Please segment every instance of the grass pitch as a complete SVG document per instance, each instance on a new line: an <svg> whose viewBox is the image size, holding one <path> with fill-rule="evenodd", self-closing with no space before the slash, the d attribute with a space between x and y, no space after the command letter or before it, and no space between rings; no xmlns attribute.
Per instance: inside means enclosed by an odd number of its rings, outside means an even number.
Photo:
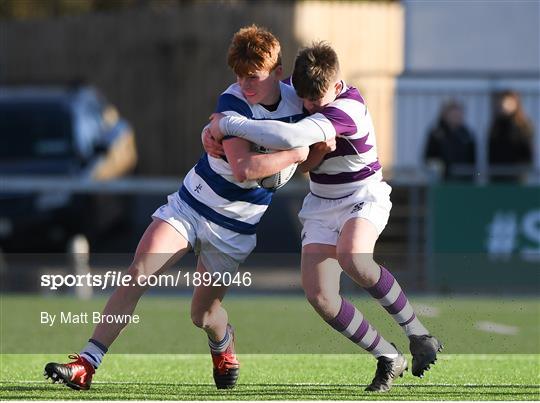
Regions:
<svg viewBox="0 0 540 403"><path fill-rule="evenodd" d="M24 399L69 400L74 399L107 400L325 400L540 400L539 373L539 357L526 355L442 355L436 364L422 380L408 374L396 381L390 393L377 394L362 391L374 374L375 360L367 355L348 355L241 355L241 371L238 386L232 390L217 390L213 383L211 372L211 361L209 355L109 355L96 375L91 391L74 391L62 385L47 383L42 376L43 366L49 360L64 360L66 356L32 355L2 355L1 364L0 399Z"/></svg>
<svg viewBox="0 0 540 403"><path fill-rule="evenodd" d="M411 298L421 319L446 346L436 365L421 380L408 373L396 381L390 393L374 394L363 391L375 373L376 361L326 325L301 297L228 297L224 303L236 328L241 371L238 386L230 391L217 390L213 383L210 357L204 334L189 322L189 297L148 297L141 300L136 312L141 315L141 325L130 325L113 346L95 377L91 390L78 392L43 379L43 367L49 361L66 362L66 355L79 350L92 332L93 324L67 324L51 326L40 324L40 312L44 310L57 313L62 310L79 311L102 310L105 298L80 301L68 296L60 297L1 295L0 300L0 399L49 400L368 400L540 400L539 302L535 298ZM352 299L382 335L407 353L407 340L398 327L380 306L370 299Z"/></svg>

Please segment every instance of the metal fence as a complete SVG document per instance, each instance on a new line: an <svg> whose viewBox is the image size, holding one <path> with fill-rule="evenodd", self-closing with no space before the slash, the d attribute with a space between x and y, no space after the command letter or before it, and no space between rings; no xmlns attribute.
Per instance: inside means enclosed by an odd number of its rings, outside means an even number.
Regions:
<svg viewBox="0 0 540 403"><path fill-rule="evenodd" d="M396 93L396 122L394 134L394 143L395 165L399 167L419 167L422 163L423 148L426 141L428 129L434 125L438 117L440 108L444 101L453 98L462 102L465 108L465 122L476 136L477 148L477 165L475 169L480 183L487 182L487 136L492 112L491 108L493 92L512 88L520 94L525 111L535 127L537 134L540 127L540 79L537 75L529 77L509 75L492 76L468 74L462 76L435 74L404 74L398 80ZM536 170L540 170L540 139L536 134L533 153L536 157L534 164Z"/></svg>

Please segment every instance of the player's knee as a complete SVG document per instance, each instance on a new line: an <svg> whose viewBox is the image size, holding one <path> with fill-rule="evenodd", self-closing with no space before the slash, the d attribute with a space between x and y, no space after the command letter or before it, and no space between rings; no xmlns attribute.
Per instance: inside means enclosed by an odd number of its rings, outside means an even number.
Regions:
<svg viewBox="0 0 540 403"><path fill-rule="evenodd" d="M378 267L371 254L363 253L339 253L337 257L338 258L338 262L343 270L352 277L363 287L368 287L374 284L377 279L377 274L374 268Z"/></svg>
<svg viewBox="0 0 540 403"><path fill-rule="evenodd" d="M352 253L347 252L345 253L338 253L337 257L340 267L347 273L355 272L362 273L366 266L366 260L360 256L356 256Z"/></svg>
<svg viewBox="0 0 540 403"><path fill-rule="evenodd" d="M305 293L308 301L317 312L321 314L326 316L325 314L331 311L333 306L335 305L334 301L336 298L320 290L315 291L311 291L307 290Z"/></svg>

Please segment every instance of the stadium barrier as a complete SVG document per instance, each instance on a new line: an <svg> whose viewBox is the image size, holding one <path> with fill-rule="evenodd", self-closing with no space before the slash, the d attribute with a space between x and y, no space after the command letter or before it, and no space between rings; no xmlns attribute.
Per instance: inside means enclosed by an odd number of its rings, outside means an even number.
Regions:
<svg viewBox="0 0 540 403"><path fill-rule="evenodd" d="M377 244L375 253L377 261L392 269L407 290L441 292L450 291L499 290L505 286L505 290L533 288L539 285L537 270L533 269L540 245L538 226L539 187L535 171L530 176L532 184L525 186L516 184L479 186L472 184L457 185L430 183L430 176L424 171L403 169L391 178L393 207L390 221ZM274 202L259 227L257 248L242 269L258 268L255 284L250 290L267 292L275 289L298 292L300 288L299 272L300 228L296 215L308 190L307 182L297 177L276 194ZM122 249L123 255L112 260L119 267L129 263L135 245L149 221L149 216L165 199L165 195L176 191L181 180L177 178L136 178L102 182L73 180L68 178L4 176L0 178L0 196L16 193L29 193L42 195L61 194L105 194L132 195L134 208L129 217L135 228L122 236L130 238L132 247ZM93 272L99 272L111 267L99 254L92 253L93 260L80 248L78 253L72 253L59 264L65 268L55 271L66 273L66 267L70 267L69 273L88 274L90 264ZM29 271L18 271L13 279L4 283L18 288L36 291L35 287L24 287L36 281ZM483 270L471 271L471 264L464 265L459 259L471 254ZM357 286L343 276L343 289L348 292L361 292ZM520 278L511 284L504 280L504 273L517 271ZM16 274L4 264L0 264L3 279ZM182 261L183 269L192 269L196 263L193 257ZM77 290L82 298L88 298L92 290ZM465 277L470 279L469 287L461 287ZM487 277L492 281L482 285L482 279ZM5 220L0 213L0 228ZM494 267L498 275L488 271Z"/></svg>
<svg viewBox="0 0 540 403"><path fill-rule="evenodd" d="M510 292L519 290L537 293L540 287L540 185L519 186L512 184L493 184L482 186L477 186L462 184L439 184L430 187L428 193L429 217L428 240L430 253L426 253L428 283L432 290L452 292Z"/></svg>

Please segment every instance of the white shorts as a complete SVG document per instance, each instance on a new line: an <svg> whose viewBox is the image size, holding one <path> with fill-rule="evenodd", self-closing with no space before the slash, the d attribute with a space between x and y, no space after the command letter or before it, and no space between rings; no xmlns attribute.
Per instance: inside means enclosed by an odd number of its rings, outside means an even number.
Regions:
<svg viewBox="0 0 540 403"><path fill-rule="evenodd" d="M369 220L376 227L378 234L382 232L388 221L392 204L390 200L391 187L383 181L361 185L352 195L338 199L326 199L310 193L305 197L299 217L303 226L302 233L302 246L313 243L336 245L340 233L345 223L352 218L363 218Z"/></svg>
<svg viewBox="0 0 540 403"><path fill-rule="evenodd" d="M153 213L152 217L161 219L174 227L183 237L187 239L197 255L199 255L204 265L209 272L227 272L234 273L238 268L239 264L245 261L256 245L256 235L240 234L222 227L210 221L195 211L181 199L177 192L168 196L168 203L160 207Z"/></svg>

